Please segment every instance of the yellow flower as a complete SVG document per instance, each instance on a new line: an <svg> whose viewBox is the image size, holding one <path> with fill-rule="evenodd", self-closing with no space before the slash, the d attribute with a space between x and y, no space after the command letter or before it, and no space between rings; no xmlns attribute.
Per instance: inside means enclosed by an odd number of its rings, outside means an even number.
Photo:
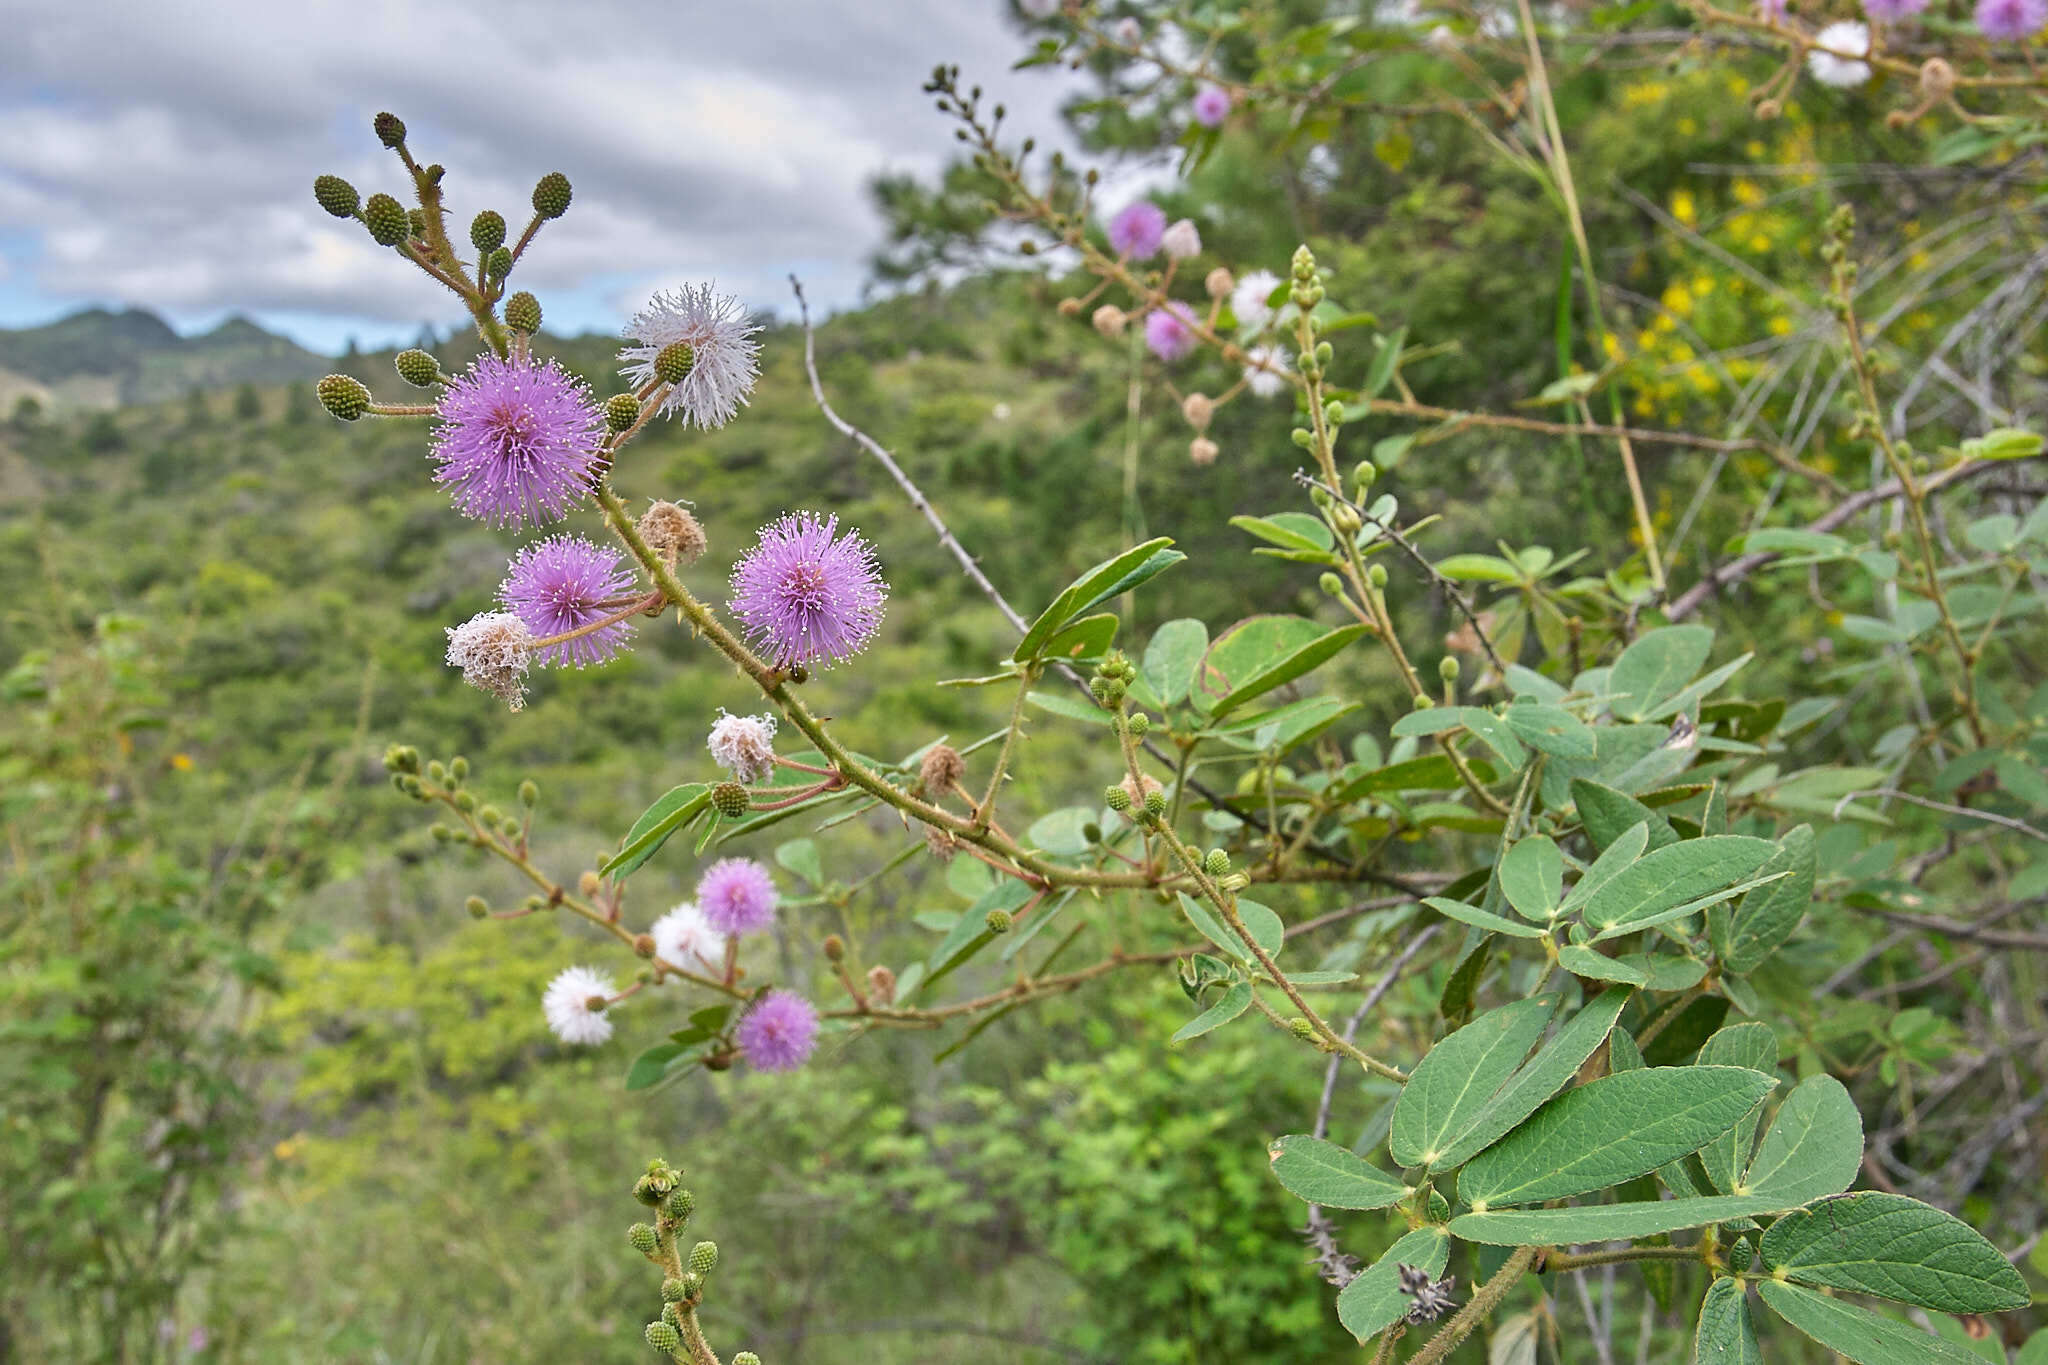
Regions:
<svg viewBox="0 0 2048 1365"><path fill-rule="evenodd" d="M1780 315L1770 318L1767 324L1767 328L1773 335L1782 336L1790 334L1794 329L1794 323L1787 317Z"/></svg>
<svg viewBox="0 0 2048 1365"><path fill-rule="evenodd" d="M188 753L180 752L173 755L170 760L172 768L180 772L190 772L194 766L194 762Z"/></svg>
<svg viewBox="0 0 2048 1365"><path fill-rule="evenodd" d="M1673 192L1670 198L1669 207L1672 216L1681 223L1690 226L1697 223L1697 208L1694 196L1687 190L1681 189Z"/></svg>
<svg viewBox="0 0 2048 1365"><path fill-rule="evenodd" d="M1732 187L1732 192L1737 202L1745 206L1754 207L1762 203L1766 197L1764 191L1753 181L1745 178L1736 180Z"/></svg>
<svg viewBox="0 0 2048 1365"><path fill-rule="evenodd" d="M1680 119L1677 125L1678 130L1682 135L1689 136L1697 135L1698 129L1698 124L1692 117L1685 117Z"/></svg>
<svg viewBox="0 0 2048 1365"><path fill-rule="evenodd" d="M1768 251L1772 245L1771 239L1762 233L1751 236L1749 243L1750 249L1755 252L1760 253Z"/></svg>
<svg viewBox="0 0 2048 1365"><path fill-rule="evenodd" d="M1681 317L1690 316L1693 306L1693 295L1684 283L1674 282L1663 291L1660 301L1665 309L1671 313Z"/></svg>

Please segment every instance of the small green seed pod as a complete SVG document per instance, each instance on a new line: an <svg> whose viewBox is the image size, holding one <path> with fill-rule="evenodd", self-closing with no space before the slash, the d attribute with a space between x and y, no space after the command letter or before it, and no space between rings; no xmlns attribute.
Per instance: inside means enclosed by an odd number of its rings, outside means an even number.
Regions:
<svg viewBox="0 0 2048 1365"><path fill-rule="evenodd" d="M1210 849L1204 858L1204 868L1209 876L1218 877L1226 874L1230 871L1231 861L1229 854L1225 849L1219 847Z"/></svg>
<svg viewBox="0 0 2048 1365"><path fill-rule="evenodd" d="M681 1280L671 1277L664 1280L661 1289L661 1296L664 1302L671 1303L679 1302L688 1295Z"/></svg>
<svg viewBox="0 0 2048 1365"><path fill-rule="evenodd" d="M423 349L414 348L401 351L394 359L394 366L401 379L412 386L422 388L430 387L437 381L440 372L438 364L433 356Z"/></svg>
<svg viewBox="0 0 2048 1365"><path fill-rule="evenodd" d="M397 116L388 112L380 112L373 118L373 130L382 144L388 148L396 148L403 144L407 135L406 126Z"/></svg>
<svg viewBox="0 0 2048 1365"><path fill-rule="evenodd" d="M617 394L606 400L604 411L607 426L614 432L623 432L632 427L639 419L641 409L638 401L632 394Z"/></svg>
<svg viewBox="0 0 2048 1365"><path fill-rule="evenodd" d="M537 298L528 291L520 291L510 296L505 303L505 319L508 326L521 333L532 335L539 331L542 323L542 310Z"/></svg>
<svg viewBox="0 0 2048 1365"><path fill-rule="evenodd" d="M718 814L728 819L740 819L746 815L750 807L750 798L745 788L738 783L727 781L714 785L710 794L711 803Z"/></svg>
<svg viewBox="0 0 2048 1365"><path fill-rule="evenodd" d="M1122 812L1128 810L1131 804L1131 794L1121 785L1110 785L1105 788L1103 797L1104 803L1111 811Z"/></svg>
<svg viewBox="0 0 2048 1365"><path fill-rule="evenodd" d="M560 218L566 211L572 200L572 187L566 176L558 172L552 172L542 177L535 187L532 196L533 209L544 219Z"/></svg>
<svg viewBox="0 0 2048 1365"><path fill-rule="evenodd" d="M352 184L338 176L320 175L314 181L315 198L321 208L337 218L352 218L358 210L360 202L358 192Z"/></svg>
<svg viewBox="0 0 2048 1365"><path fill-rule="evenodd" d="M694 1210L695 1202L693 1193L686 1189L677 1189L669 1195L664 1205L664 1212L668 1218L679 1225L686 1222Z"/></svg>
<svg viewBox="0 0 2048 1365"><path fill-rule="evenodd" d="M518 798L522 806L528 809L532 809L537 805L539 790L536 783L529 779L522 782L518 789Z"/></svg>
<svg viewBox="0 0 2048 1365"><path fill-rule="evenodd" d="M470 896L465 903L465 907L469 915L475 919L482 919L487 917L489 913L488 903L481 896Z"/></svg>
<svg viewBox="0 0 2048 1365"><path fill-rule="evenodd" d="M694 369L695 357L694 348L687 342L678 341L662 349L655 358L654 368L657 378L670 385L682 383Z"/></svg>
<svg viewBox="0 0 2048 1365"><path fill-rule="evenodd" d="M647 1324L645 1331L645 1337L649 1345L658 1350L672 1353L680 1348L682 1343L681 1334L675 1326L665 1321L658 1320Z"/></svg>
<svg viewBox="0 0 2048 1365"><path fill-rule="evenodd" d="M985 920L985 926L990 933L999 935L1008 933L1012 926L1012 917L1008 911L997 908L988 911Z"/></svg>
<svg viewBox="0 0 2048 1365"><path fill-rule="evenodd" d="M502 215L492 210L484 210L475 215L470 226L470 241L480 253L490 253L503 245L506 239L506 222Z"/></svg>
<svg viewBox="0 0 2048 1365"><path fill-rule="evenodd" d="M653 1254L657 1248L658 1242L655 1230L651 1225L644 1223L635 1223L628 1229L627 1238L631 1246L644 1254Z"/></svg>
<svg viewBox="0 0 2048 1365"><path fill-rule="evenodd" d="M316 385L316 394L321 404L330 414L343 421L355 421L367 412L371 404L371 393L361 382L348 375L331 374L322 378Z"/></svg>
<svg viewBox="0 0 2048 1365"><path fill-rule="evenodd" d="M395 246L407 239L412 234L412 225L403 206L391 195L379 193L372 195L363 207L363 219L373 239L380 245Z"/></svg>
<svg viewBox="0 0 2048 1365"><path fill-rule="evenodd" d="M689 1270L701 1276L709 1274L717 1265L719 1258L719 1250L715 1242L706 1240L696 1243L691 1250L688 1261Z"/></svg>
<svg viewBox="0 0 2048 1365"><path fill-rule="evenodd" d="M1453 655L1447 655L1439 661L1438 669L1441 680L1447 683L1456 682L1460 674L1461 668L1459 659Z"/></svg>
<svg viewBox="0 0 2048 1365"><path fill-rule="evenodd" d="M501 246L487 253L484 263L488 274L492 279L501 280L508 275L514 263L511 249Z"/></svg>

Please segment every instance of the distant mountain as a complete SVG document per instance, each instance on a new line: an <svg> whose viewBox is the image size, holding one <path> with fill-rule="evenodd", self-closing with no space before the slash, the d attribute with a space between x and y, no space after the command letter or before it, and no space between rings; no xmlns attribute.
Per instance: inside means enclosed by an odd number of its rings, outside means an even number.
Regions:
<svg viewBox="0 0 2048 1365"><path fill-rule="evenodd" d="M263 329L245 317L232 316L207 333L183 338L154 313L135 308L117 312L93 307L40 327L0 331L0 405L9 408L24 394L52 407L101 408L174 399L194 390L215 390L243 384L271 385L320 376L333 366L331 361Z"/></svg>

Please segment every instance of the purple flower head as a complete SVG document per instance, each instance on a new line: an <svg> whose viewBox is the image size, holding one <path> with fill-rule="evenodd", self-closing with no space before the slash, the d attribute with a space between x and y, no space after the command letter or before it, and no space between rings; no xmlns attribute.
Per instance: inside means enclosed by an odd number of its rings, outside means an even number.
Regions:
<svg viewBox="0 0 2048 1365"><path fill-rule="evenodd" d="M1975 12L1976 24L1986 37L1995 40L2022 41L2039 32L2048 21L2048 0L1979 0Z"/></svg>
<svg viewBox="0 0 2048 1365"><path fill-rule="evenodd" d="M1182 359L1194 349L1197 340L1193 327L1193 319L1184 306L1178 303L1170 303L1150 313L1146 320L1146 343L1157 357L1169 363Z"/></svg>
<svg viewBox="0 0 2048 1365"><path fill-rule="evenodd" d="M1786 17L1786 0L1756 0L1756 8L1758 16L1763 19L1774 22L1783 21Z"/></svg>
<svg viewBox="0 0 2048 1365"><path fill-rule="evenodd" d="M1863 0L1863 8L1867 17L1874 22L1893 23L1919 13L1926 8L1928 0Z"/></svg>
<svg viewBox="0 0 2048 1365"><path fill-rule="evenodd" d="M618 554L580 537L560 535L526 547L513 561L498 598L537 637L560 636L619 612L614 600L631 594L636 582ZM620 620L582 636L538 649L534 656L545 665L581 667L607 661L623 649L632 629L630 622Z"/></svg>
<svg viewBox="0 0 2048 1365"><path fill-rule="evenodd" d="M1193 98L1191 107L1194 120L1205 128L1217 128L1224 122L1230 112L1232 101L1227 92L1215 86L1204 86Z"/></svg>
<svg viewBox="0 0 2048 1365"><path fill-rule="evenodd" d="M1165 211L1151 201L1141 199L1129 204L1110 221L1107 231L1109 242L1118 255L1137 260L1150 259L1160 248L1167 221Z"/></svg>
<svg viewBox="0 0 2048 1365"><path fill-rule="evenodd" d="M764 930L774 921L779 896L770 875L759 863L747 858L726 858L713 863L704 873L697 887L695 902L711 928L722 934L740 935Z"/></svg>
<svg viewBox="0 0 2048 1365"><path fill-rule="evenodd" d="M789 991L774 988L762 995L738 1023L737 1039L744 1060L757 1070L775 1072L794 1070L808 1061L815 1049L819 1026L818 1012L806 998Z"/></svg>
<svg viewBox="0 0 2048 1365"><path fill-rule="evenodd" d="M519 356L508 360L486 353L450 384L436 405L441 424L434 433L435 480L450 489L455 507L465 515L501 526L559 521L585 495L604 429L603 419L582 383L550 361L538 364Z"/></svg>
<svg viewBox="0 0 2048 1365"><path fill-rule="evenodd" d="M878 632L887 592L871 547L853 530L838 536L836 518L803 512L787 514L763 529L755 546L733 569L731 609L745 627L750 642L781 667L841 663L863 648Z"/></svg>

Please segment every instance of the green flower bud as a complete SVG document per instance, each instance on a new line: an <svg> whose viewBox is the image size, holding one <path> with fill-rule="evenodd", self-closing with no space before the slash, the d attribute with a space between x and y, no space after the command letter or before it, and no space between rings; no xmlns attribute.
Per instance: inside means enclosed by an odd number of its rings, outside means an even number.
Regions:
<svg viewBox="0 0 2048 1365"><path fill-rule="evenodd" d="M521 822L515 818L507 816L500 826L501 833L508 838L515 838L519 836L522 829Z"/></svg>
<svg viewBox="0 0 2048 1365"><path fill-rule="evenodd" d="M613 432L624 432L633 426L640 416L640 404L632 394L618 394L607 400L604 410L607 425Z"/></svg>
<svg viewBox="0 0 2048 1365"><path fill-rule="evenodd" d="M536 806L539 794L539 790L536 784L530 779L522 782L518 790L518 798L522 806L528 809L532 809Z"/></svg>
<svg viewBox="0 0 2048 1365"><path fill-rule="evenodd" d="M1113 811L1120 812L1128 810L1131 804L1131 795L1121 785L1110 785L1105 788L1103 799L1106 806Z"/></svg>
<svg viewBox="0 0 2048 1365"><path fill-rule="evenodd" d="M1127 725L1132 735L1141 737L1149 732L1150 724L1149 716L1142 712L1136 712L1127 718Z"/></svg>
<svg viewBox="0 0 2048 1365"><path fill-rule="evenodd" d="M1331 363L1334 353L1331 343L1325 341L1320 343L1315 347L1314 354L1316 362L1319 367L1325 367Z"/></svg>
<svg viewBox="0 0 2048 1365"><path fill-rule="evenodd" d="M1361 460L1355 468L1354 473L1354 478L1360 491L1361 498L1366 489L1370 488L1377 476L1378 471L1371 460Z"/></svg>
<svg viewBox="0 0 2048 1365"><path fill-rule="evenodd" d="M1162 789L1151 789L1146 792L1144 800L1145 810L1154 815L1163 814L1166 809L1167 802Z"/></svg>
<svg viewBox="0 0 2048 1365"><path fill-rule="evenodd" d="M447 767L439 760L430 760L427 766L426 774L429 780L438 785L446 782L448 777Z"/></svg>
<svg viewBox="0 0 2048 1365"><path fill-rule="evenodd" d="M696 1243L691 1250L688 1260L689 1269L700 1276L709 1274L718 1263L719 1251L716 1243L707 1240Z"/></svg>
<svg viewBox="0 0 2048 1365"><path fill-rule="evenodd" d="M711 803L718 814L728 819L739 819L745 816L750 806L749 796L745 788L738 783L727 781L714 785L710 794Z"/></svg>
<svg viewBox="0 0 2048 1365"><path fill-rule="evenodd" d="M506 302L504 312L507 325L516 331L530 335L538 332L542 322L542 311L537 299L531 292L521 291L510 296Z"/></svg>
<svg viewBox="0 0 2048 1365"><path fill-rule="evenodd" d="M545 219L553 219L561 217L570 205L572 198L572 187L566 176L558 172L552 172L542 177L535 187L532 196L532 205L538 215Z"/></svg>
<svg viewBox="0 0 2048 1365"><path fill-rule="evenodd" d="M1316 262L1313 254L1308 245L1304 244L1298 247L1291 260L1291 272L1294 279L1301 280L1313 280L1316 275Z"/></svg>
<svg viewBox="0 0 2048 1365"><path fill-rule="evenodd" d="M427 220L424 210L415 208L406 210L408 229L412 237L423 239L427 236Z"/></svg>
<svg viewBox="0 0 2048 1365"><path fill-rule="evenodd" d="M1314 436L1312 431L1306 428L1294 428L1290 434L1290 438L1299 448L1308 449L1314 444Z"/></svg>
<svg viewBox="0 0 2048 1365"><path fill-rule="evenodd" d="M383 760L386 770L395 773L417 771L419 763L417 750L409 746L394 744L387 748Z"/></svg>
<svg viewBox="0 0 2048 1365"><path fill-rule="evenodd" d="M1411 709L1417 711L1432 709L1437 704L1433 698L1425 693L1416 695L1412 700Z"/></svg>
<svg viewBox="0 0 2048 1365"><path fill-rule="evenodd" d="M1102 832L1099 824L1093 821L1089 821L1083 824L1081 831L1085 842L1090 845L1100 843L1102 839Z"/></svg>
<svg viewBox="0 0 2048 1365"><path fill-rule="evenodd" d="M482 897L473 895L466 899L465 908L471 917L479 920L487 917L489 913L489 908L487 903Z"/></svg>
<svg viewBox="0 0 2048 1365"><path fill-rule="evenodd" d="M370 391L359 381L348 375L331 374L322 378L316 385L316 394L323 407L332 415L343 421L355 421L366 413L371 403Z"/></svg>
<svg viewBox="0 0 2048 1365"><path fill-rule="evenodd" d="M653 1254L657 1248L658 1242L655 1230L651 1225L644 1223L635 1223L629 1228L627 1236L630 1246L644 1254Z"/></svg>
<svg viewBox="0 0 2048 1365"><path fill-rule="evenodd" d="M661 1296L665 1303L679 1302L686 1297L686 1291L681 1280L671 1277L664 1280L661 1289Z"/></svg>
<svg viewBox="0 0 2048 1365"><path fill-rule="evenodd" d="M1344 407L1340 401L1332 399L1326 402L1323 413L1325 424L1333 429L1343 425ZM1318 355L1321 359L1321 353L1329 348L1327 343L1323 343L1318 349Z"/></svg>
<svg viewBox="0 0 2048 1365"><path fill-rule="evenodd" d="M449 772L455 782L459 783L467 779L470 771L470 766L466 757L458 755L451 758L449 765Z"/></svg>
<svg viewBox="0 0 2048 1365"><path fill-rule="evenodd" d="M459 791L454 796L453 803L458 810L466 814L472 812L475 808L477 803L473 793L466 791Z"/></svg>
<svg viewBox="0 0 2048 1365"><path fill-rule="evenodd" d="M1340 596L1344 590L1344 586L1337 573L1325 571L1319 578L1319 586L1324 593L1333 596Z"/></svg>
<svg viewBox="0 0 2048 1365"><path fill-rule="evenodd" d="M503 814L494 805L486 804L478 811L478 819L480 823L490 826L496 826L502 822Z"/></svg>
<svg viewBox="0 0 2048 1365"><path fill-rule="evenodd" d="M645 1329L645 1336L649 1345L658 1350L672 1353L681 1348L682 1340L681 1335L676 1327L665 1321L657 1321L648 1323Z"/></svg>
<svg viewBox="0 0 2048 1365"><path fill-rule="evenodd" d="M680 1329L681 1319L678 1304L664 1304L661 1320Z"/></svg>
<svg viewBox="0 0 2048 1365"><path fill-rule="evenodd" d="M455 836L452 828L442 823L437 822L430 827L430 836L437 842L445 843L450 841Z"/></svg>
<svg viewBox="0 0 2048 1365"><path fill-rule="evenodd" d="M355 215L359 206L359 195L355 187L347 181L337 176L322 175L315 178L314 189L316 200L323 209L337 218L349 218Z"/></svg>
<svg viewBox="0 0 2048 1365"><path fill-rule="evenodd" d="M1447 655L1439 661L1438 669L1441 680L1448 684L1454 682L1459 678L1461 664L1457 656Z"/></svg>
<svg viewBox="0 0 2048 1365"><path fill-rule="evenodd" d="M1204 868L1207 874L1213 877L1225 875L1230 871L1231 861L1229 854L1225 849L1219 847L1210 849L1204 858Z"/></svg>
<svg viewBox="0 0 2048 1365"><path fill-rule="evenodd" d="M404 209L395 198L387 194L380 193L372 195L363 207L363 219L373 239L380 245L394 246L404 241L411 235L412 226Z"/></svg>
<svg viewBox="0 0 2048 1365"><path fill-rule="evenodd" d="M373 120L373 131L385 147L395 149L404 143L407 134L405 125L397 116L388 112L379 112Z"/></svg>
<svg viewBox="0 0 2048 1365"><path fill-rule="evenodd" d="M686 1189L677 1189L669 1195L664 1205L664 1211L667 1217L679 1225L686 1222L693 1212L695 1205L693 1193Z"/></svg>
<svg viewBox="0 0 2048 1365"><path fill-rule="evenodd" d="M845 941L840 935L833 933L826 936L821 945L821 949L827 960L837 963L844 960L846 951Z"/></svg>
<svg viewBox="0 0 2048 1365"><path fill-rule="evenodd" d="M501 214L491 210L484 210L475 215L470 226L470 239L474 247L481 253L490 253L503 245L506 239L506 223Z"/></svg>
<svg viewBox="0 0 2048 1365"><path fill-rule="evenodd" d="M694 367L695 358L693 347L687 342L676 342L666 347L656 355L654 367L656 376L664 382L672 385L684 382Z"/></svg>
<svg viewBox="0 0 2048 1365"><path fill-rule="evenodd" d="M438 364L433 356L424 350L415 348L400 352L394 359L394 366L401 379L415 387L425 388L435 384L440 373Z"/></svg>
<svg viewBox="0 0 2048 1365"><path fill-rule="evenodd" d="M743 1351L735 1354L730 1365L761 1365L760 1357L751 1351Z"/></svg>
<svg viewBox="0 0 2048 1365"><path fill-rule="evenodd" d="M1296 1016L1288 1019L1288 1028L1297 1036L1308 1041L1314 1041L1317 1036L1314 1026L1306 1017Z"/></svg>
<svg viewBox="0 0 2048 1365"><path fill-rule="evenodd" d="M487 274L494 279L502 279L508 275L513 265L513 257L511 249L501 246L489 252L484 261Z"/></svg>
<svg viewBox="0 0 2048 1365"><path fill-rule="evenodd" d="M1385 587L1388 577L1386 567L1382 564L1375 563L1368 567L1367 576L1369 584L1375 589L1381 589Z"/></svg>
<svg viewBox="0 0 2048 1365"><path fill-rule="evenodd" d="M990 933L999 935L1008 933L1012 926L1012 917L1008 911L997 908L988 911L985 920L985 926Z"/></svg>
<svg viewBox="0 0 2048 1365"><path fill-rule="evenodd" d="M401 781L401 789L409 795L422 800L426 799L423 785L417 776L403 775Z"/></svg>

